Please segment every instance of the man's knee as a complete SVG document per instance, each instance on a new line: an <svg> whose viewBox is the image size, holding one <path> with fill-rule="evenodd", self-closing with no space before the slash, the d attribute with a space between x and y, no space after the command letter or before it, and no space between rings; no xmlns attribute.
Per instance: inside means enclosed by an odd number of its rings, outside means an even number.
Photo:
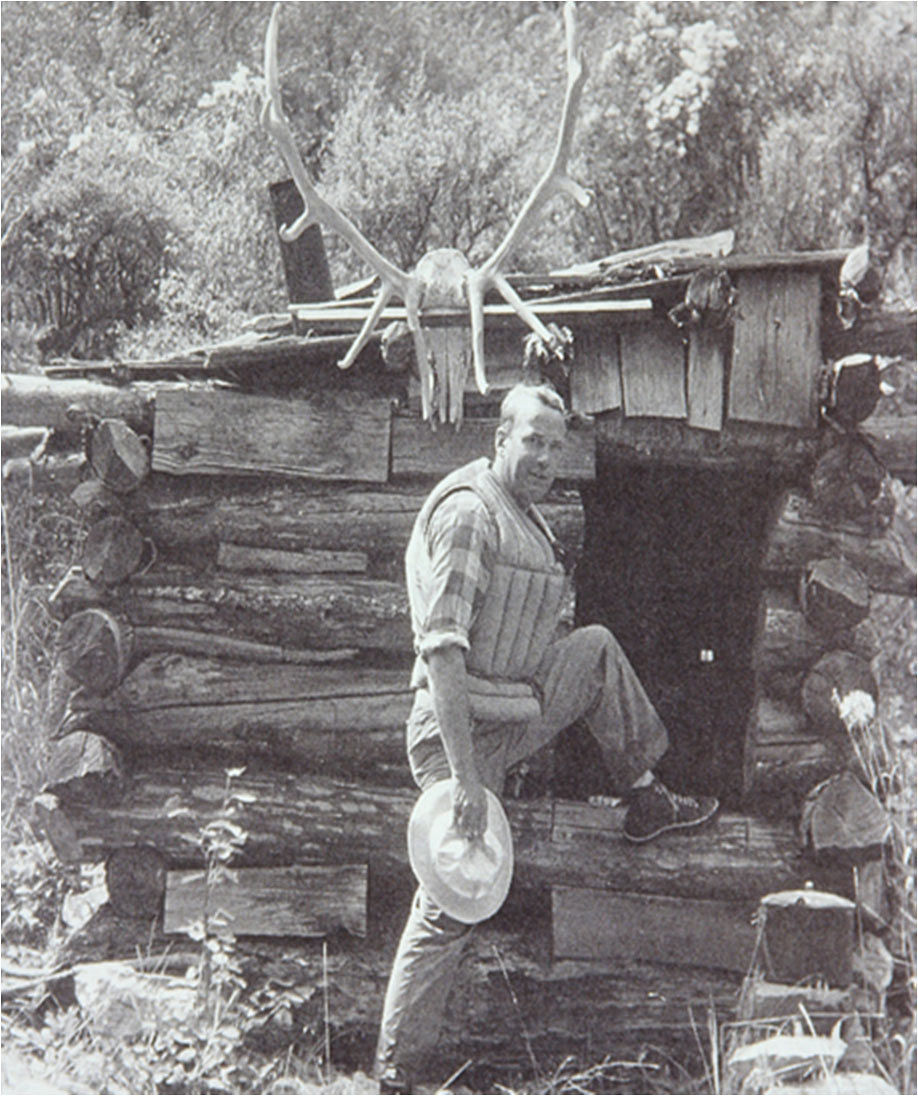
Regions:
<svg viewBox="0 0 918 1096"><path fill-rule="evenodd" d="M602 657L608 654L619 656L622 650L618 642L610 630L605 625L593 624L575 629L568 638L576 644L576 649L586 657L593 655L598 658Z"/></svg>

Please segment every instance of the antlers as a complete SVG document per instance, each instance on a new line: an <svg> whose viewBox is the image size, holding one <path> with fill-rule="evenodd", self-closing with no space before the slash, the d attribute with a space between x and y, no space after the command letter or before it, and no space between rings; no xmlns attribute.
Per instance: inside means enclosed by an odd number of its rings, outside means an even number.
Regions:
<svg viewBox="0 0 918 1096"><path fill-rule="evenodd" d="M589 194L568 176L567 169L577 110L586 75L575 19L573 0L567 0L564 11L568 76L559 134L551 162L496 251L480 267L473 269L462 254L452 249L439 249L424 256L410 275L389 262L360 232L350 220L319 196L312 184L282 110L277 59L279 3L274 6L266 35L265 50L266 100L261 114L262 125L275 139L304 202L304 211L294 224L280 229L283 240L293 240L314 222L342 236L380 277L381 289L355 341L339 364L342 369L350 367L368 340L389 300L395 295L405 302L408 324L413 334L420 378L423 417L428 420L439 388L439 418L457 423L461 422L463 377L447 377L435 371L437 364L430 355L421 322L423 308L469 308L471 324L472 357L477 385L482 394L488 391L484 362L484 295L492 286L539 337L556 353L564 352L557 339L522 300L500 271L522 238L533 227L542 208L558 193L569 193L582 207L589 203Z"/></svg>

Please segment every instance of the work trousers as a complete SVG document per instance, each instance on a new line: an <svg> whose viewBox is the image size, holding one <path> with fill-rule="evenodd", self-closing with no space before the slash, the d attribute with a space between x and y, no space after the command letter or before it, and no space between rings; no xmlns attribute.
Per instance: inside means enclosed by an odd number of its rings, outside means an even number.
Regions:
<svg viewBox="0 0 918 1096"><path fill-rule="evenodd" d="M500 797L507 769L545 745L576 720L583 719L599 745L610 775L610 791L623 792L658 761L669 745L666 731L621 647L609 631L600 625L580 628L550 646L538 670L535 685L541 693L541 718L525 724L475 725L472 732L476 764L483 783ZM436 1046L449 992L473 927L459 922L445 914L419 886L396 952L385 999L377 1053L378 1073L394 1068L409 1073L423 1062ZM428 691L419 690L408 724L409 758L413 776L421 791L451 774L436 724Z"/></svg>

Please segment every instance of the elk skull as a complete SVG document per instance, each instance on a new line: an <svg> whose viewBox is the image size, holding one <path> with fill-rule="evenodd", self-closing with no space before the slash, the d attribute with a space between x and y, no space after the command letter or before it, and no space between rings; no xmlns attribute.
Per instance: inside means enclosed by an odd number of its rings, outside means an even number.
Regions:
<svg viewBox="0 0 918 1096"><path fill-rule="evenodd" d="M412 272L406 273L387 260L363 235L351 221L318 194L308 174L282 110L277 55L279 4L274 5L265 40L265 72L266 98L261 117L262 125L275 139L304 202L304 211L294 224L280 229L281 238L292 242L311 224L318 224L342 236L379 276L381 287L361 330L338 366L349 369L371 335L383 311L394 295L404 302L420 374L422 416L430 420L436 391L439 387L439 418L457 424L461 423L463 378L437 377L437 364L429 350L420 318L424 309L468 309L470 315L473 365L477 386L483 394L489 389L484 364L484 294L492 287L506 300L533 332L557 353L564 353L561 343L517 294L501 272L520 239L533 227L542 208L558 193L567 193L583 206L589 203L589 194L566 174L578 105L586 74L575 18L573 0L567 0L564 11L567 58L567 84L558 138L552 160L496 251L480 266L473 268L463 253L451 248L436 249L423 256Z"/></svg>

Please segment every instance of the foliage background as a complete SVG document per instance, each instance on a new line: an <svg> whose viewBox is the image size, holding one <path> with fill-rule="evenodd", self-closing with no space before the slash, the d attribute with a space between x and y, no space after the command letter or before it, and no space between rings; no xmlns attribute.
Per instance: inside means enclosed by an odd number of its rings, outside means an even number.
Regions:
<svg viewBox="0 0 918 1096"><path fill-rule="evenodd" d="M245 316L282 307L286 296L265 186L285 173L279 156L258 127L262 39L271 7L260 3L9 3L2 3L2 309L5 361L66 352L82 355L149 353L227 334ZM582 3L579 12L591 70L575 139L574 175L595 193L588 211L559 200L515 259L520 270L569 263L666 238L734 226L741 250L847 246L868 237L887 273L887 294L910 300L914 295L915 218L915 9L911 3L654 3ZM459 246L478 259L494 247L541 170L554 142L564 80L563 40L556 3L293 3L283 6L280 49L284 101L306 160L322 187L385 253L407 268L432 246ZM366 274L346 248L329 239L333 272L338 282Z"/></svg>

